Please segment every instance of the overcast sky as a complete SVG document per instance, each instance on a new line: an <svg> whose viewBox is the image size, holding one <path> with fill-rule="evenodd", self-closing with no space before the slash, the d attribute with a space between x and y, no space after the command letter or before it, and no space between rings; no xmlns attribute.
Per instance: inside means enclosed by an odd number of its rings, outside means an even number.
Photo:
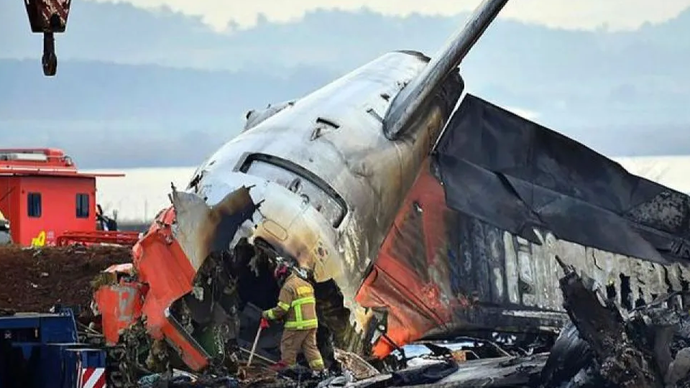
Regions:
<svg viewBox="0 0 690 388"><path fill-rule="evenodd" d="M479 0L350 0L346 1L280 0L246 2L237 0L132 0L116 3L99 0L74 1L66 33L55 36L59 64L57 78L44 78L40 66L42 37L31 33L21 0L0 0L0 145L24 147L42 145L64 148L83 168L195 166L241 130L247 111L305 95L390 50L409 49L433 55L448 37L460 28ZM462 63L461 69L468 91L581 142L608 156L677 155L690 154L690 77L687 70L690 55L690 0L512 0Z"/></svg>
<svg viewBox="0 0 690 388"><path fill-rule="evenodd" d="M254 0L250 1L226 0L125 0L130 3L143 8L157 7L165 5L176 11L202 17L203 21L217 30L224 30L230 22L241 28L247 28L255 25L261 13L271 22L280 22L293 21L303 16L306 12L318 9L325 10L355 10L365 7L389 16L406 16L412 13L447 16L473 10L482 1L478 0L283 0ZM690 5L690 0L661 0L657 1L643 0L512 0L505 7L500 16L525 22L534 22L548 26L572 29L592 29L607 25L611 30L634 29L646 22L656 23L665 21L676 16Z"/></svg>
<svg viewBox="0 0 690 388"><path fill-rule="evenodd" d="M300 0L124 0L74 0L66 33L57 35L58 77L44 78L40 65L42 37L30 33L22 0L0 0L0 143L5 147L56 147L64 149L83 168L148 168L131 172L126 184L115 180L104 183L99 195L108 209L119 208L127 218L141 218L163 206L170 181L185 183L196 166L241 130L247 110L303 96L388 51L410 48L432 56L450 34L455 33L480 0L352 0L330 1ZM609 157L649 155L690 155L690 74L690 0L511 0L460 67L470 92L583 143ZM685 162L663 183L687 190ZM652 170L627 163L626 167L641 174ZM656 157L647 161L658 166Z"/></svg>

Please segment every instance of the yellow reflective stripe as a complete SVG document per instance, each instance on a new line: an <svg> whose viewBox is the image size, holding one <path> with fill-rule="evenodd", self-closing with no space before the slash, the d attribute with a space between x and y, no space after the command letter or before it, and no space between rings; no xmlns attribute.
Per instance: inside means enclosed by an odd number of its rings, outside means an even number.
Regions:
<svg viewBox="0 0 690 388"><path fill-rule="evenodd" d="M309 362L309 366L312 368L321 368L325 366L323 360L321 359L317 359Z"/></svg>
<svg viewBox="0 0 690 388"><path fill-rule="evenodd" d="M267 314L269 319L274 320L275 320L274 310L273 312L272 308L270 311L269 309Z"/></svg>
<svg viewBox="0 0 690 388"><path fill-rule="evenodd" d="M306 286L301 286L297 288L297 294L299 295L303 295L312 294L312 287Z"/></svg>
<svg viewBox="0 0 690 388"><path fill-rule="evenodd" d="M307 303L315 303L315 297L311 296L312 297L306 297L293 300L291 304L294 307L300 306Z"/></svg>
<svg viewBox="0 0 690 388"><path fill-rule="evenodd" d="M290 305L286 303L278 301L278 307L279 307L285 311L288 311L290 307Z"/></svg>
<svg viewBox="0 0 690 388"><path fill-rule="evenodd" d="M299 305L294 305L295 315L295 322L297 323L302 322L303 317L302 314L301 304L297 304Z"/></svg>
<svg viewBox="0 0 690 388"><path fill-rule="evenodd" d="M294 322L290 321L285 323L285 328L301 330L304 329L309 329L318 327L318 319L310 319L312 320L307 320L299 322Z"/></svg>
<svg viewBox="0 0 690 388"><path fill-rule="evenodd" d="M301 306L305 304L311 303L315 304L315 297L311 296L312 297L307 297L301 298L294 300L291 304L295 311L295 324L299 324L304 321L303 320L302 311Z"/></svg>

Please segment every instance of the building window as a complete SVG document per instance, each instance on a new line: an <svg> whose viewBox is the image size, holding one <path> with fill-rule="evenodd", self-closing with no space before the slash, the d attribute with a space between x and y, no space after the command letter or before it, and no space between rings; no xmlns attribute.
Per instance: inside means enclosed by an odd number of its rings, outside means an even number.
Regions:
<svg viewBox="0 0 690 388"><path fill-rule="evenodd" d="M42 210L41 195L40 193L28 193L28 216L35 218L40 218L42 214Z"/></svg>
<svg viewBox="0 0 690 388"><path fill-rule="evenodd" d="M76 199L76 218L89 218L89 194L77 194Z"/></svg>

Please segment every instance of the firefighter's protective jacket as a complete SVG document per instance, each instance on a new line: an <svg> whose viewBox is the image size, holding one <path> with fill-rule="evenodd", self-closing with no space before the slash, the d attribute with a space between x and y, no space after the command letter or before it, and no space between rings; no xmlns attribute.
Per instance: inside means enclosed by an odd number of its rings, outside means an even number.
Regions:
<svg viewBox="0 0 690 388"><path fill-rule="evenodd" d="M314 290L311 284L293 273L291 273L286 280L280 291L278 305L264 313L265 317L271 320L277 320L285 317L285 322L284 329L289 330L306 330L313 329L318 327L318 323L315 306Z"/></svg>

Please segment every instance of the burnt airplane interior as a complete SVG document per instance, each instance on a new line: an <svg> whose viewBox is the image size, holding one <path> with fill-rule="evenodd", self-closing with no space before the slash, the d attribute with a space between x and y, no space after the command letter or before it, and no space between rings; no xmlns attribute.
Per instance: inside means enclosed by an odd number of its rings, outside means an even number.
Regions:
<svg viewBox="0 0 690 388"><path fill-rule="evenodd" d="M216 370L237 370L237 362L251 345L255 337L262 311L272 308L277 304L280 285L274 276L275 265L281 259L268 244L260 240L251 245L246 238L241 238L231 249L213 252L207 257L194 280L195 290L172 304L171 315L177 323L212 360ZM334 362L334 346L341 348L351 347L354 342L345 338L348 327L342 323L347 321L349 313L343 305L343 298L334 281L315 283L315 294L318 308L317 312L322 323L317 334L317 342L327 367L339 368ZM263 330L256 346L256 356L264 363L278 362L280 358L279 344L283 324L276 323ZM178 360L174 364L183 369L184 365L174 354L167 354Z"/></svg>

